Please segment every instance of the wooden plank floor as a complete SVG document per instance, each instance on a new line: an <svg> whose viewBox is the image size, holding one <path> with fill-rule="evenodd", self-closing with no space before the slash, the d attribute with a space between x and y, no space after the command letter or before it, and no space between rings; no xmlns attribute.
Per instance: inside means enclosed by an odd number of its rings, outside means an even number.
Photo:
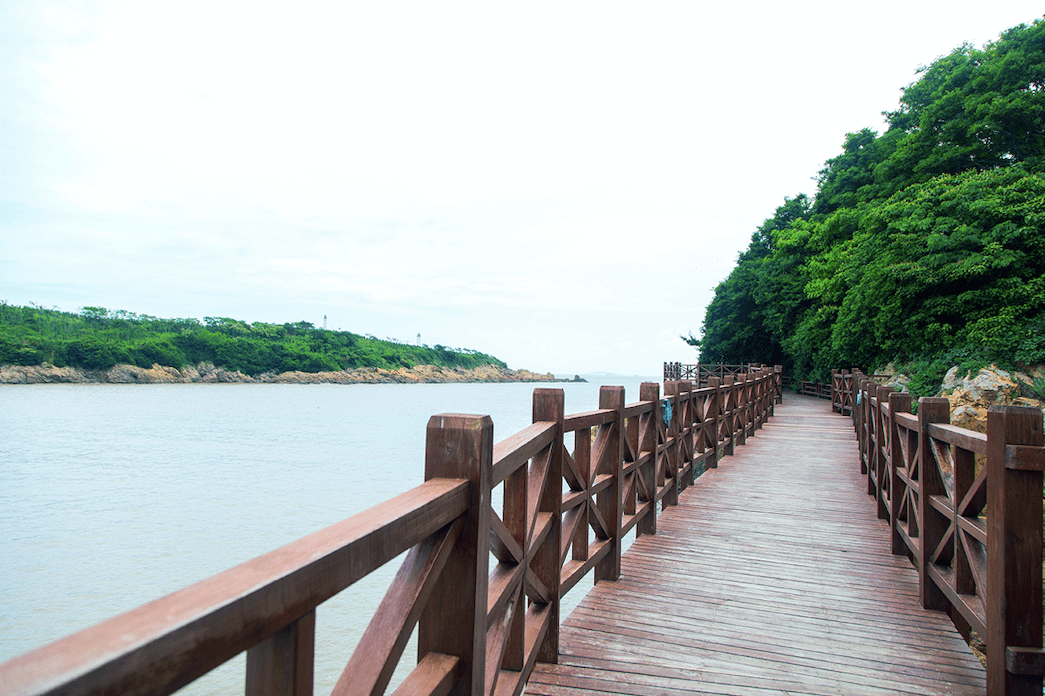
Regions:
<svg viewBox="0 0 1045 696"><path fill-rule="evenodd" d="M829 402L789 394L765 427L682 496L680 505L659 517L657 535L640 537L624 555L620 580L596 585L563 624L559 665L537 665L526 693L553 695L596 694L729 694L738 696L780 694L984 694L985 672L945 615L922 610L917 599L917 577L907 558L891 556L888 525L878 520L859 468L851 421L831 412Z"/></svg>

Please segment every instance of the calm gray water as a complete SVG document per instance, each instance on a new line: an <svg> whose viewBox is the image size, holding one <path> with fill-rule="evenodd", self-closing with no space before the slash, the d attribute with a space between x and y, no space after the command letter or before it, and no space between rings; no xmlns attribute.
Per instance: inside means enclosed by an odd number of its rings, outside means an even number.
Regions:
<svg viewBox="0 0 1045 696"><path fill-rule="evenodd" d="M356 513L422 482L425 427L430 415L445 412L492 415L497 442L530 424L533 386L562 386L568 414L597 408L598 383L556 385L500 384L364 385L7 385L0 387L0 657L2 661L191 584ZM329 693L399 564L392 562L317 610L316 693ZM243 656L182 691L203 694L243 693ZM640 377L606 380L625 386L627 402L637 401ZM400 679L414 652L408 647Z"/></svg>

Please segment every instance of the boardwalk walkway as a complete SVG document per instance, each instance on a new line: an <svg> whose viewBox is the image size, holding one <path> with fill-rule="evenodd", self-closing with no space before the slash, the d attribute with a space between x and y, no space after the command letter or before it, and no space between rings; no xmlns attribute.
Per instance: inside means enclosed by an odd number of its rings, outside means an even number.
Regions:
<svg viewBox="0 0 1045 696"><path fill-rule="evenodd" d="M917 597L917 577L907 558L891 556L888 525L878 520L859 470L857 447L850 420L832 413L828 402L789 394L765 427L682 496L680 505L659 517L657 535L640 537L624 555L620 580L598 584L562 625L560 665L537 665L526 690L530 694L733 694L739 696L779 694L984 694L984 670L944 615L921 610Z"/></svg>

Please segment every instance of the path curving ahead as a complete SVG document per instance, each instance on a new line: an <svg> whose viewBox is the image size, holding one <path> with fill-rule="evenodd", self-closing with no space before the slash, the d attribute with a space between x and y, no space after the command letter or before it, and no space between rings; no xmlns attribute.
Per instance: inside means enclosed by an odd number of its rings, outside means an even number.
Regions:
<svg viewBox="0 0 1045 696"><path fill-rule="evenodd" d="M876 518L874 501L867 496L851 420L833 413L827 401L787 394L766 426L684 493L678 506L659 517L657 535L638 538L623 557L621 579L596 585L562 625L559 665L537 664L525 693L539 695L610 694L646 695L717 694L756 696L773 694L864 695L984 694L985 672L945 615L920 609L917 575L906 557L891 556L888 525Z"/></svg>

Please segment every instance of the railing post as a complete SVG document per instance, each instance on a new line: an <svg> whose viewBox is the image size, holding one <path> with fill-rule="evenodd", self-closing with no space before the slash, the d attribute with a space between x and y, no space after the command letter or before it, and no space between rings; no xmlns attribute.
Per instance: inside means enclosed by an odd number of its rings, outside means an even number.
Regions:
<svg viewBox="0 0 1045 696"><path fill-rule="evenodd" d="M862 446L861 450L862 462L861 473L866 474L870 477L871 471L872 430L874 414L871 398L870 383L869 379L863 380L861 390L863 407L862 420Z"/></svg>
<svg viewBox="0 0 1045 696"><path fill-rule="evenodd" d="M1036 649L1042 648L1042 467L1045 461L1040 449L1035 453L1029 449L1043 446L1042 415L1037 408L993 406L988 412L987 437L988 500L987 505L987 692L988 696L1011 696L1042 693L1041 654L1037 654L1037 669L1023 669L1020 649L1028 649L1033 663ZM1021 445L1024 452L1037 455L1020 460Z"/></svg>
<svg viewBox="0 0 1045 696"><path fill-rule="evenodd" d="M767 420L775 415L775 408L777 393L776 385L777 381L777 377L775 367L766 367L766 416Z"/></svg>
<svg viewBox="0 0 1045 696"><path fill-rule="evenodd" d="M837 407L839 401L836 397L839 391L836 382L840 381L840 370L834 369L831 374L831 391L830 398L832 406L832 410L840 413L842 409Z"/></svg>
<svg viewBox="0 0 1045 696"><path fill-rule="evenodd" d="M734 455L734 433L736 418L735 413L736 409L737 385L735 378L730 377L730 383L724 383L720 391L722 408L725 442L723 453L730 456Z"/></svg>
<svg viewBox="0 0 1045 696"><path fill-rule="evenodd" d="M856 379L855 370L841 369L840 379L840 383L839 387L841 391L839 397L841 404L841 415L851 417L855 406L855 397L854 399Z"/></svg>
<svg viewBox="0 0 1045 696"><path fill-rule="evenodd" d="M854 428L859 426L861 415L860 404L857 403L863 377L862 372L854 372L851 382L850 388L851 404L851 413L854 423Z"/></svg>
<svg viewBox="0 0 1045 696"><path fill-rule="evenodd" d="M862 452L862 400L858 406L858 400L857 396L860 392L861 377L855 376L853 382L853 406L852 419L854 431L856 433L858 444L858 448L861 453L859 457L861 461L861 473L863 473Z"/></svg>
<svg viewBox="0 0 1045 696"><path fill-rule="evenodd" d="M775 379L772 369L764 366L763 371L763 425L771 417L775 398L775 391L773 387Z"/></svg>
<svg viewBox="0 0 1045 696"><path fill-rule="evenodd" d="M696 475L694 462L696 453L695 432L694 420L695 416L695 410L693 392L693 382L684 380L680 383L679 394L682 419L680 424L682 429L682 445L680 465L683 469L679 487L680 492L693 485Z"/></svg>
<svg viewBox="0 0 1045 696"><path fill-rule="evenodd" d="M657 507L656 503L657 483L657 473L659 469L658 425L657 421L660 417L660 387L658 383L645 382L640 385L639 400L653 402L648 424L645 431L640 427L640 436L637 456L641 456L643 451L649 451L652 461L647 465L640 468L635 474L641 483L640 490L644 488L648 493L647 499L639 502L651 502L649 512L637 523L636 534L657 534Z"/></svg>
<svg viewBox="0 0 1045 696"><path fill-rule="evenodd" d="M749 368L747 375L747 427L747 434L753 437L757 428L758 380L758 375L757 368Z"/></svg>
<svg viewBox="0 0 1045 696"><path fill-rule="evenodd" d="M867 389L868 380L862 376L858 383L857 392L860 403L857 409L859 416L859 433L861 474L868 474L867 461L867 444L869 432L869 425L870 403L868 398Z"/></svg>
<svg viewBox="0 0 1045 696"><path fill-rule="evenodd" d="M923 397L918 400L921 493L919 497L919 510L921 541L919 548L918 570L920 595L923 608L944 611L948 610L949 602L942 590L935 583L928 571L932 556L947 532L949 525L947 518L937 511L931 504L932 496L948 494L933 453L933 448L927 427L931 423L950 423L950 405L947 399Z"/></svg>
<svg viewBox="0 0 1045 696"><path fill-rule="evenodd" d="M706 421L710 422L712 437L705 440L713 450L705 464L706 468L718 468L719 446L721 437L722 423L721 389L720 380L716 377L709 377L708 382L708 387L714 389L705 414ZM705 426L705 433L709 432Z"/></svg>
<svg viewBox="0 0 1045 696"><path fill-rule="evenodd" d="M867 386L868 419L867 466L868 473L867 488L867 493L878 500L879 455L880 457L881 423L880 404L878 400L877 385L869 382Z"/></svg>
<svg viewBox="0 0 1045 696"><path fill-rule="evenodd" d="M663 451L667 458L667 477L671 479L671 487L664 495L664 505L679 505L679 481L680 461L682 457L682 433L679 425L682 419L682 407L678 399L679 387L679 382L668 382L664 387L664 397L671 405L671 418L665 431L664 435L672 443Z"/></svg>
<svg viewBox="0 0 1045 696"><path fill-rule="evenodd" d="M734 382L734 388L736 395L734 410L735 420L734 432L736 436L736 441L738 445L745 445L747 436L748 396L747 373L737 375L737 381Z"/></svg>
<svg viewBox="0 0 1045 696"><path fill-rule="evenodd" d="M866 460L867 486L868 495L874 495L874 483L873 479L876 474L875 444L877 437L875 430L877 419L877 413L875 408L876 388L869 379L865 384L864 393L864 399L866 406L864 425L866 439L865 443L864 454Z"/></svg>
<svg viewBox="0 0 1045 696"><path fill-rule="evenodd" d="M837 399L838 406L837 411L840 415L846 415L846 391L845 387L847 371L843 369L838 371L837 381L832 377L832 385L835 392L832 396L832 404Z"/></svg>
<svg viewBox="0 0 1045 696"><path fill-rule="evenodd" d="M564 405L564 391L560 389L538 388L533 392L533 422L556 422L555 436L551 445L546 483L539 501L538 512L551 513L552 526L545 541L535 553L530 567L547 589L551 600L549 604L550 620L546 635L537 651L536 661L548 663L558 663L560 612L560 587L561 529L563 476L562 471Z"/></svg>
<svg viewBox="0 0 1045 696"><path fill-rule="evenodd" d="M616 414L609 440L606 445L609 451L604 453L600 463L608 468L599 468L598 473L609 473L612 478L611 483L597 494L596 506L609 527L611 551L595 566L595 581L616 580L620 574L622 514L623 430L624 387L616 386L602 386L600 390L599 408L616 410Z"/></svg>
<svg viewBox="0 0 1045 696"><path fill-rule="evenodd" d="M753 416L753 421L752 430L756 431L762 428L765 415L765 398L766 374L763 368L759 367L754 373L754 384L752 388Z"/></svg>
<svg viewBox="0 0 1045 696"><path fill-rule="evenodd" d="M890 415L890 481L889 485L890 497L890 524L892 535L891 551L895 555L906 554L907 548L899 529L899 515L904 496L897 492L904 486L897 471L901 466L905 466L904 455L896 415L898 413L911 413L912 396L908 393L893 392L889 395ZM909 478L912 472L906 471ZM908 514L915 514L909 510Z"/></svg>
<svg viewBox="0 0 1045 696"><path fill-rule="evenodd" d="M420 659L432 652L460 657L461 676L451 696L481 696L485 683L490 521L490 472L492 467L493 423L488 416L445 414L431 417L428 423L425 462L425 480L436 478L464 478L470 480L469 505L457 543L435 585L421 617L418 628L418 653Z"/></svg>
<svg viewBox="0 0 1045 696"><path fill-rule="evenodd" d="M755 384L753 397L755 404L755 409L754 428L756 431L762 428L766 412L765 407L766 381L766 373L764 368L759 367L755 374Z"/></svg>
<svg viewBox="0 0 1045 696"><path fill-rule="evenodd" d="M773 391L773 405L782 404L783 400L783 383L782 366L779 365L774 366ZM775 415L775 409L771 408L770 414L771 416Z"/></svg>
<svg viewBox="0 0 1045 696"><path fill-rule="evenodd" d="M887 496L891 496L892 491L889 487L890 481L890 453L883 452L890 440L891 434L892 416L886 417L885 412L889 403L890 394L894 393L890 387L880 386L876 388L876 394L878 406L878 419L876 424L878 429L876 458L877 465L876 474L877 489L875 493L877 502L879 519L890 520L890 513Z"/></svg>

